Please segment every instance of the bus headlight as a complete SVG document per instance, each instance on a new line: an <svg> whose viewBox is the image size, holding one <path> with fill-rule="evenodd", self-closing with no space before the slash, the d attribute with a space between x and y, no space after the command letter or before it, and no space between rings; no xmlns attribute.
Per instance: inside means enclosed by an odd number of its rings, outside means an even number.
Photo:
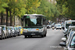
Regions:
<svg viewBox="0 0 75 50"><path fill-rule="evenodd" d="M25 29L24 28L23 32L27 32L29 30Z"/></svg>
<svg viewBox="0 0 75 50"><path fill-rule="evenodd" d="M39 29L39 32L43 32L45 30L43 29Z"/></svg>

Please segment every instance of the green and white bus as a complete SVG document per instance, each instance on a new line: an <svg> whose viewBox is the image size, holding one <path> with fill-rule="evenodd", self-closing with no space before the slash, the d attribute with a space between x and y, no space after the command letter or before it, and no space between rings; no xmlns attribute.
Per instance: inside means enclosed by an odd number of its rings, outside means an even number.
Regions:
<svg viewBox="0 0 75 50"><path fill-rule="evenodd" d="M46 23L47 23L44 15L38 14L27 14L23 16L21 20L22 20L23 32L23 34L25 38L34 36L39 35L42 37L46 37L47 32L47 28Z"/></svg>

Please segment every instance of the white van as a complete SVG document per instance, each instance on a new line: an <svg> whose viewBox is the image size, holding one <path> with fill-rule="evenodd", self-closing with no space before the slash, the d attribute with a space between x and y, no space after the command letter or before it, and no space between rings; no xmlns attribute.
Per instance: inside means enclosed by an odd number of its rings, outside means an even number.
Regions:
<svg viewBox="0 0 75 50"><path fill-rule="evenodd" d="M65 34L69 26L75 26L75 20L67 20L66 22L65 20L64 27L64 32Z"/></svg>

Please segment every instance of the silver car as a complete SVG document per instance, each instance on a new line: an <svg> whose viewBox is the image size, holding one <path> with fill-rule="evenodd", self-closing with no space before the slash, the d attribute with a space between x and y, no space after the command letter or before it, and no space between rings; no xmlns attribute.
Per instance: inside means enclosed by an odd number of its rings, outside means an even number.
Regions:
<svg viewBox="0 0 75 50"><path fill-rule="evenodd" d="M61 46L65 47L64 48L64 50L75 50L75 28L74 28L72 29L71 29L68 39L67 38L66 42L61 42L60 45Z"/></svg>
<svg viewBox="0 0 75 50"><path fill-rule="evenodd" d="M13 36L12 33L12 29L11 31L12 26L7 26L8 33L8 37L12 37Z"/></svg>
<svg viewBox="0 0 75 50"><path fill-rule="evenodd" d="M21 35L20 32L20 31L19 27L14 27L15 29L16 34L19 36Z"/></svg>
<svg viewBox="0 0 75 50"><path fill-rule="evenodd" d="M8 37L8 33L6 32L8 32L6 28L6 25L0 25L0 39L7 38Z"/></svg>
<svg viewBox="0 0 75 50"><path fill-rule="evenodd" d="M13 27L11 28L12 32L12 34L15 38L17 34L15 28Z"/></svg>

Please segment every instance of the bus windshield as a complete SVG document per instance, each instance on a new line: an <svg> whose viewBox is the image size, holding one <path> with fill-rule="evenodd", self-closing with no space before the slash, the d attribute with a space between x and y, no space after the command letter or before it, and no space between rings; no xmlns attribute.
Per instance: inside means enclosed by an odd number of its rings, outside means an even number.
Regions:
<svg viewBox="0 0 75 50"><path fill-rule="evenodd" d="M38 18L34 16L30 16L30 17L25 19L25 27L33 27L38 26L42 26L42 19L40 18Z"/></svg>

